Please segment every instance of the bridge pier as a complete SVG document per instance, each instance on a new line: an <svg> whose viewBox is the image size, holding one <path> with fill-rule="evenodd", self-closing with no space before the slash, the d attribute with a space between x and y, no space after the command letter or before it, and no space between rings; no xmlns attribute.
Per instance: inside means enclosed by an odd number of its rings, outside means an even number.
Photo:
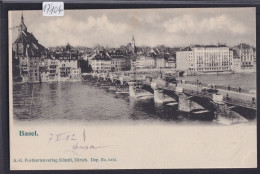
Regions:
<svg viewBox="0 0 260 174"><path fill-rule="evenodd" d="M227 104L223 102L223 95L218 95L214 94L213 97L213 101L215 105L216 109L215 116L217 120L218 121L222 123L227 124L239 123L248 122L248 120L243 117L243 116L236 112L232 110L231 111L232 106L228 106Z"/></svg>
<svg viewBox="0 0 260 174"><path fill-rule="evenodd" d="M204 109L204 107L203 107L197 103L193 101L191 101L187 95L183 93L183 88L179 87L176 87L176 93L179 97L179 99L178 110L181 111L186 112L190 112L195 109Z"/></svg>
<svg viewBox="0 0 260 174"><path fill-rule="evenodd" d="M158 88L157 83L155 82L151 82L151 86L154 91L154 102L157 103L171 102L175 101L177 101L172 98L164 94L163 95L163 91L159 89Z"/></svg>

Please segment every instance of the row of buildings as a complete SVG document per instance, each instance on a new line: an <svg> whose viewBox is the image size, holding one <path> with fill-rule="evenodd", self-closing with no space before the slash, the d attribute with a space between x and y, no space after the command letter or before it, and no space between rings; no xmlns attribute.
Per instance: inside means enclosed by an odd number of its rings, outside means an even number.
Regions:
<svg viewBox="0 0 260 174"><path fill-rule="evenodd" d="M171 52L160 49L154 48L144 52L140 51L136 51L131 54L126 54L122 50L108 51L105 50L101 51L90 59L91 64L93 71L99 72L112 71L122 71L144 69L155 69L162 68L178 70L194 73L201 72L256 72L256 50L251 46L242 42L241 44L231 48L223 44L213 45L193 45L186 47L182 49L175 49L175 51ZM131 44L135 46L134 42Z"/></svg>
<svg viewBox="0 0 260 174"><path fill-rule="evenodd" d="M40 44L33 34L27 31L27 27L24 23L24 19L22 15L21 22L18 27L18 36L12 46L13 72L13 80L16 82L28 82L32 83L37 82L60 81L75 80L80 80L80 75L81 71L79 67L78 60L78 51L76 50L69 44L61 48L54 51L49 50Z"/></svg>
<svg viewBox="0 0 260 174"><path fill-rule="evenodd" d="M110 51L104 50L98 52L98 53L93 56L93 55L87 60L89 60L92 67L93 71L98 72L105 72L109 71L113 72L118 71L125 71L143 69L165 68L175 68L175 57L174 55L170 56L169 54L158 54L158 50L153 50L148 54L145 55L141 53L135 52L133 51L132 53L128 54L119 49Z"/></svg>
<svg viewBox="0 0 260 174"><path fill-rule="evenodd" d="M143 69L147 69L166 68L176 70L200 72L221 72L225 71L242 72L249 72L256 71L256 49L247 44L242 43L232 48L222 44L214 45L193 45L183 48L168 48L164 46L159 46L155 48L145 47L136 47L134 38L132 35L132 41L125 46L122 46L118 48L105 48L101 46L97 46L93 48L87 48L83 47L75 48L68 44L66 46L51 48L48 49L41 45L32 33L28 32L22 15L21 21L18 27L18 36L12 46L13 54L13 77L16 82L40 82L57 81L80 80L81 69L79 61L86 61L88 66L91 65L91 70L97 72L106 72L125 71Z"/></svg>
<svg viewBox="0 0 260 174"><path fill-rule="evenodd" d="M254 48L247 44L242 43L237 46L232 48L225 45L220 44L216 45L195 45L187 47L181 50L176 52L176 69L179 70L184 70L184 71L188 70L197 72L217 72L221 71L246 72L252 72L256 71L256 52Z"/></svg>

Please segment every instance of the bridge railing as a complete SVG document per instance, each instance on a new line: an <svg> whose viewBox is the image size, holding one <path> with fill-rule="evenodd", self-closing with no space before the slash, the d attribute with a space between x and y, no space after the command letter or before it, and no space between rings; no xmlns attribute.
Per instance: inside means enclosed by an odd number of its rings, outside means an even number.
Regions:
<svg viewBox="0 0 260 174"><path fill-rule="evenodd" d="M256 101L242 100L242 99L227 97L225 97L223 98L224 102L225 102L229 104L237 105L251 108L255 108L256 110Z"/></svg>
<svg viewBox="0 0 260 174"><path fill-rule="evenodd" d="M256 109L256 100L253 101L241 99L229 97L230 96L223 96L223 101L228 104L240 106L249 108ZM195 90L187 89L183 89L183 92L191 96L196 96L204 98L207 98L211 100L213 99L213 95L210 93ZM159 86L163 89L172 90L174 90L174 87L171 87L167 88L161 85Z"/></svg>
<svg viewBox="0 0 260 174"><path fill-rule="evenodd" d="M244 89L237 87L238 88L228 86L214 85L212 85L212 88L217 89L226 90L234 92L247 93L252 93L252 91L250 90ZM194 81L178 80L177 79L177 83L182 83L197 86L195 85L199 85L203 87L210 87L210 84L204 83L198 82L200 83L198 83Z"/></svg>

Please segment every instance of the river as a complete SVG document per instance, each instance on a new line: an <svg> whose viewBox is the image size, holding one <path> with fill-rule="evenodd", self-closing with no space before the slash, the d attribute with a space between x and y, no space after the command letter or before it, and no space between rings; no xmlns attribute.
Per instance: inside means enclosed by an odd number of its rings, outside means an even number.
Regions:
<svg viewBox="0 0 260 174"><path fill-rule="evenodd" d="M176 106L171 106L163 104L155 104L153 98L147 99L133 99L127 94L118 94L82 81L83 82L61 82L53 83L31 84L17 84L13 86L13 107L14 119L23 121L30 120L30 121L37 120L85 120L89 122L130 122L145 122L181 124L182 123L205 123L215 124L214 121L206 121L190 119L186 117L180 121ZM245 78L245 83L240 83L241 86L247 84L252 90L254 81L250 85ZM196 76L195 78L202 80L207 78L207 76ZM215 77L215 81L224 78L220 75ZM228 75L233 79L235 79L235 75ZM233 84L228 79L227 83ZM192 77L185 77L184 79L189 79Z"/></svg>

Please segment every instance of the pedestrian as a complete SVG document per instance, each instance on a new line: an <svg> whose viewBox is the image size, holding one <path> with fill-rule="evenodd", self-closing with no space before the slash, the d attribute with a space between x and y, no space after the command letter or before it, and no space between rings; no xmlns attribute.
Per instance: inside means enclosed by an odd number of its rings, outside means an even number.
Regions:
<svg viewBox="0 0 260 174"><path fill-rule="evenodd" d="M229 100L229 96L227 92L226 96L226 100Z"/></svg>
<svg viewBox="0 0 260 174"><path fill-rule="evenodd" d="M241 88L239 86L239 94L241 92Z"/></svg>

